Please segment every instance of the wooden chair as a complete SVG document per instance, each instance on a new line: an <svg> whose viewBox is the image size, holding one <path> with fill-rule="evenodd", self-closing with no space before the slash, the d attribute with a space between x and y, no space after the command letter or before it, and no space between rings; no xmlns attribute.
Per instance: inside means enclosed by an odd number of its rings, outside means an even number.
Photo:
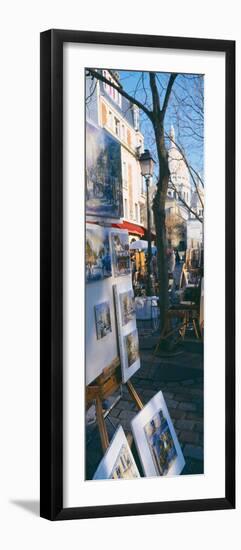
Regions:
<svg viewBox="0 0 241 550"><path fill-rule="evenodd" d="M190 323L192 323L194 330L196 338L199 339L201 338L201 334L199 328L199 305L188 303L183 302L181 303L170 307L166 314L164 326L153 354L157 352L160 346L161 342L166 340L172 336L177 336L173 338L173 345L177 344L178 340L184 340L185 335L188 327ZM176 326L173 326L173 321L177 320L180 319L181 323L176 324Z"/></svg>

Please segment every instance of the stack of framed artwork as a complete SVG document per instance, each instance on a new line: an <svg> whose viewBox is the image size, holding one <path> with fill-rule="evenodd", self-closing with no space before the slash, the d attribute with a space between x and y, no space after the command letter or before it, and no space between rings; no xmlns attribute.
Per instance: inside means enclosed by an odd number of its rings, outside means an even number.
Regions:
<svg viewBox="0 0 241 550"><path fill-rule="evenodd" d="M122 374L122 381L126 382L140 366L138 336L136 326L135 310L131 277L128 232L124 230L101 226L94 223L86 223L86 249L85 253L86 273L86 367L86 385L94 381L108 365L120 355Z"/></svg>
<svg viewBox="0 0 241 550"><path fill-rule="evenodd" d="M148 477L167 476L175 476L180 474L184 468L185 462L181 448L178 441L176 433L165 402L162 392L160 391L154 396L132 420L131 425L144 476ZM133 479L140 476L122 427L119 426L109 446L94 475L93 479Z"/></svg>

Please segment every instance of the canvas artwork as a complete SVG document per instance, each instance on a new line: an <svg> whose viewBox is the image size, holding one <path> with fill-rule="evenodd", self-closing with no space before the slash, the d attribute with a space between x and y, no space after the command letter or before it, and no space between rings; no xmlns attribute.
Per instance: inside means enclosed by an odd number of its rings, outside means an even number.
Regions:
<svg viewBox="0 0 241 550"><path fill-rule="evenodd" d="M144 472L147 477L164 476L179 475L185 466L185 462L181 447L178 440L162 391L158 391L152 398L132 420L131 425L133 434Z"/></svg>
<svg viewBox="0 0 241 550"><path fill-rule="evenodd" d="M122 326L128 324L131 320L135 319L135 302L134 297L133 290L129 290L127 291L122 293L121 292L119 296L121 311Z"/></svg>
<svg viewBox="0 0 241 550"><path fill-rule="evenodd" d="M98 128L88 123L86 125L86 215L100 216L110 218L119 218L123 215L122 206L122 195L121 152L120 145L106 130Z"/></svg>
<svg viewBox="0 0 241 550"><path fill-rule="evenodd" d="M177 454L174 442L166 419L164 415L162 409L145 425L144 429L145 433L148 443L157 471L159 475L166 475L169 470L171 465L176 458Z"/></svg>
<svg viewBox="0 0 241 550"><path fill-rule="evenodd" d="M127 357L128 367L131 367L139 358L139 346L138 333L136 328L135 330L130 333L126 335L124 340L125 342L125 348Z"/></svg>
<svg viewBox="0 0 241 550"><path fill-rule="evenodd" d="M111 442L94 475L93 479L96 480L106 479L115 480L128 480L140 478L140 475L126 437L122 426L119 426L114 435Z"/></svg>
<svg viewBox="0 0 241 550"><path fill-rule="evenodd" d="M124 230L119 231L115 231L110 233L112 252L112 259L114 276L117 277L124 275L127 275L131 273L130 257L129 250L129 238L128 233Z"/></svg>
<svg viewBox="0 0 241 550"><path fill-rule="evenodd" d="M115 311L116 315L118 340L121 366L122 376L122 381L126 383L140 367L141 363L140 360L138 334L135 309L134 295L132 285L131 276L122 278L118 283L113 285Z"/></svg>
<svg viewBox="0 0 241 550"><path fill-rule="evenodd" d="M112 276L111 260L108 230L105 229L96 225L88 224L86 228L86 247L85 260L86 282L94 282Z"/></svg>
<svg viewBox="0 0 241 550"><path fill-rule="evenodd" d="M129 447L124 443L121 448L118 456L112 471L109 477L112 479L131 479L139 477L136 466L131 455Z"/></svg>
<svg viewBox="0 0 241 550"><path fill-rule="evenodd" d="M110 311L110 306L109 302L104 302L95 306L95 312L96 326L97 338L98 340L105 337L105 336L111 332L112 332L111 322Z"/></svg>

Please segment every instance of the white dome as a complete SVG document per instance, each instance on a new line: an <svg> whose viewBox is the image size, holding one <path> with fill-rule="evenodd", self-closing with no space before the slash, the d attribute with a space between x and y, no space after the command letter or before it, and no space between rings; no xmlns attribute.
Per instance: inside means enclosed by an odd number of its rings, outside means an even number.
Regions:
<svg viewBox="0 0 241 550"><path fill-rule="evenodd" d="M188 169L179 150L174 146L172 146L169 150L168 154L169 164L169 168L171 176L177 179L179 178L183 180L183 183L189 187L190 187L190 181Z"/></svg>
<svg viewBox="0 0 241 550"><path fill-rule="evenodd" d="M175 144L175 133L172 125L170 132L171 145L168 153L168 157L170 176L170 188L172 183L174 184L178 192L184 199L187 204L190 204L191 196L191 188L190 177L188 169L181 153Z"/></svg>

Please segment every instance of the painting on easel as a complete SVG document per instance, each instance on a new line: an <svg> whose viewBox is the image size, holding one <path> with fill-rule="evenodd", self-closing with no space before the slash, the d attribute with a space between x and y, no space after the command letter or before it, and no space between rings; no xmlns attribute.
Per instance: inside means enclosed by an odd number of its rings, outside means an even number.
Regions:
<svg viewBox="0 0 241 550"><path fill-rule="evenodd" d="M121 156L121 147L119 142L108 132L104 129L88 123L86 125L86 141L87 145L86 152L86 214L90 216L108 218L115 218L119 219L123 214L122 193Z"/></svg>
<svg viewBox="0 0 241 550"><path fill-rule="evenodd" d="M127 291L122 293L121 292L119 296L121 311L122 326L124 326L134 319L135 319L135 306L134 295L133 290L129 290Z"/></svg>
<svg viewBox="0 0 241 550"><path fill-rule="evenodd" d="M111 332L112 332L111 321L110 310L110 306L109 302L103 302L103 303L96 305L95 308L96 327L97 337L98 340L105 337L105 336Z"/></svg>
<svg viewBox="0 0 241 550"><path fill-rule="evenodd" d="M104 228L94 225L88 224L86 228L86 255L85 259L86 271L86 283L95 282L108 277L112 276L111 261L110 253L109 238L108 231Z"/></svg>
<svg viewBox="0 0 241 550"><path fill-rule="evenodd" d="M132 279L124 278L117 283L113 285L114 298L117 327L118 342L119 346L122 377L123 382L127 382L140 367L139 341L136 320L135 305L131 280Z"/></svg>
<svg viewBox="0 0 241 550"><path fill-rule="evenodd" d="M124 340L125 344L125 348L127 357L127 362L128 368L130 367L139 360L139 343L137 329L134 330L127 335L126 335Z"/></svg>
<svg viewBox="0 0 241 550"><path fill-rule="evenodd" d="M123 275L130 275L131 272L130 263L129 242L128 231L119 230L110 233L112 252L112 257L114 276L119 277Z"/></svg>

